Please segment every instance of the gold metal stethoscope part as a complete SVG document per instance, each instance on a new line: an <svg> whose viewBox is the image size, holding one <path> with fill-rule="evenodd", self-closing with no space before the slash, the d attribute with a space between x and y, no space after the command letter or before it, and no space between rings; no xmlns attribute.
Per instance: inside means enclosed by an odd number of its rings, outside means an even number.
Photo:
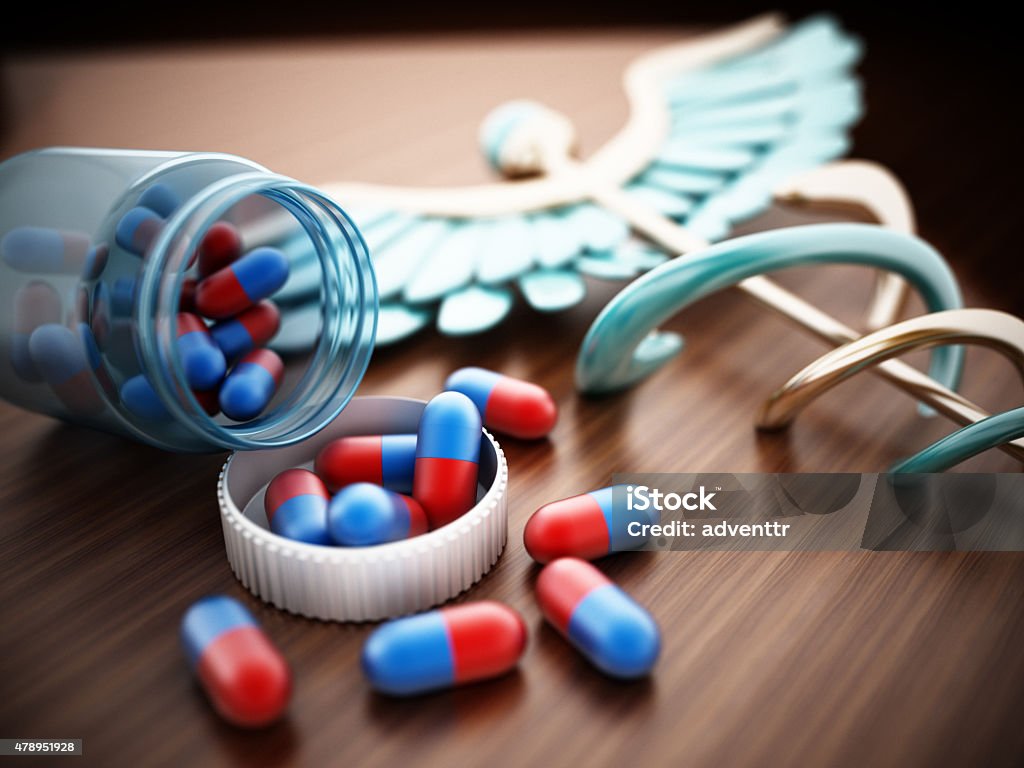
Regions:
<svg viewBox="0 0 1024 768"><path fill-rule="evenodd" d="M826 354L796 374L763 404L757 422L758 428L768 430L782 429L790 425L799 412L824 393L863 370L886 364L888 360L909 351L951 344L973 344L992 348L1009 358L1024 381L1024 321L1006 313L985 309L959 309L933 313L904 321L862 337Z"/></svg>
<svg viewBox="0 0 1024 768"><path fill-rule="evenodd" d="M852 209L867 215L886 228L906 234L914 234L916 227L913 205L903 185L890 171L880 164L863 160L845 160L826 164L791 178L774 190L775 198L788 204L814 209ZM900 276L888 271L879 271L876 280L876 289L866 316L865 325L871 332L896 322L905 302L910 287Z"/></svg>

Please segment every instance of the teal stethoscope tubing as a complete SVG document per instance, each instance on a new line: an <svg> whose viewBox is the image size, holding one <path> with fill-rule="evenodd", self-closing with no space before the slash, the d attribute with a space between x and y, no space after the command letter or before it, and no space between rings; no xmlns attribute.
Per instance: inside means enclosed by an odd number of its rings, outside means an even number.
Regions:
<svg viewBox="0 0 1024 768"><path fill-rule="evenodd" d="M918 453L896 464L889 470L893 473L927 473L942 472L980 453L1024 436L1024 406L980 420L942 438Z"/></svg>
<svg viewBox="0 0 1024 768"><path fill-rule="evenodd" d="M673 334L651 334L658 326L696 300L754 276L791 267L819 264L853 264L888 270L902 275L921 295L929 311L962 308L962 298L955 277L940 254L919 238L873 225L837 223L785 228L732 239L668 261L627 286L604 308L588 330L577 359L576 379L579 390L592 393L624 389L657 369L680 350L683 343ZM933 352L929 375L953 390L959 383L964 354L963 346L940 347Z"/></svg>

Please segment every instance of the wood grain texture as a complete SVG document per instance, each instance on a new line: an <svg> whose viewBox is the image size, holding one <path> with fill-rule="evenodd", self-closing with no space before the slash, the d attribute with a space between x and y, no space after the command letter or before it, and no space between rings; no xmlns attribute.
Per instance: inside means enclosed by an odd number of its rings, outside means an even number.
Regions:
<svg viewBox="0 0 1024 768"><path fill-rule="evenodd" d="M684 355L635 390L613 397L579 398L571 382L576 347L591 319L617 286L596 283L585 306L546 318L521 307L504 326L479 338L452 340L429 333L376 354L360 393L431 397L456 366L478 364L536 381L552 390L562 417L549 442L502 441L510 463L511 524L508 549L492 573L464 599L498 598L524 612L532 639L519 671L501 680L412 701L392 701L370 693L358 670L358 653L370 627L308 621L267 608L236 584L225 559L213 488L224 456L174 456L0 405L0 561L5 567L0 589L0 737L84 737L86 765L475 765L534 764L845 765L1012 765L1024 762L1024 655L1024 556L980 553L647 553L616 557L601 567L651 609L665 630L664 658L649 681L621 685L598 676L541 620L531 592L536 571L522 547L522 527L535 507L606 483L616 471L876 471L951 430L942 420L921 420L909 398L871 377L856 377L811 406L788 433L760 436L751 428L756 408L767 393L824 349L732 292L705 299L669 324L689 339ZM485 177L475 149L475 126L488 108L509 97L536 96L573 116L589 149L611 134L625 116L618 75L631 56L681 35L681 30L369 39L302 44L230 45L11 57L3 65L3 158L35 146L61 144L229 150L310 182L341 178L391 182L456 183ZM967 304L1020 311L1019 270L1015 263L1009 188L971 199L936 182L934 163L946 150L941 129L911 139L900 130L942 110L925 102L937 85L901 90L882 74L896 60L883 49L868 54L867 89L873 110L858 136L859 154L898 166L918 202L922 227L964 278ZM294 666L296 693L288 720L264 733L241 733L219 722L190 678L178 646L178 621L190 602L213 591L244 599ZM863 269L829 268L788 272L780 281L850 322L867 304L872 277ZM1011 366L990 352L971 349L963 392L994 411L1021 402ZM1009 458L992 451L963 467L985 471L1019 471ZM747 229L805 220L780 209Z"/></svg>

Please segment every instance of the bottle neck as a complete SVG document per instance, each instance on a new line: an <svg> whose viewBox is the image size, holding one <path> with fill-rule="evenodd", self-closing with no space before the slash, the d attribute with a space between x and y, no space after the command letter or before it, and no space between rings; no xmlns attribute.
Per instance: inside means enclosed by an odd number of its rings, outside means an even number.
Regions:
<svg viewBox="0 0 1024 768"><path fill-rule="evenodd" d="M333 420L350 400L364 374L371 355L376 328L377 292L368 250L352 221L338 205L315 189L288 178L263 171L252 171L226 177L208 185L175 211L153 243L141 278L136 314L139 350L144 371L171 417L209 445L229 449L261 449L293 444L314 434ZM320 331L301 374L290 368L286 380L287 388L264 415L240 424L207 415L189 388L176 350L178 314L187 267L204 233L227 212L254 195L277 206L277 215L287 219L300 248L319 269L319 290L312 293L319 304ZM304 317L314 319L306 305Z"/></svg>

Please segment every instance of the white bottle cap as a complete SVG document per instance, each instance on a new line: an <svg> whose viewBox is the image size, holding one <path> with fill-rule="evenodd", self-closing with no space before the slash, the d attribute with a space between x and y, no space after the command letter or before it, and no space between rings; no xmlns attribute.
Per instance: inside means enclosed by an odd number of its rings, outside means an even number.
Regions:
<svg viewBox="0 0 1024 768"><path fill-rule="evenodd" d="M218 495L228 560L237 578L255 595L277 607L312 618L343 621L377 620L429 609L465 591L490 570L502 552L507 538L507 464L500 446L488 432L483 433L480 458L478 502L472 509L450 524L414 538L371 547L336 547L308 544L280 537L269 530L263 504L264 488L275 475L290 467L312 468L315 456L326 443L343 436L416 433L425 401L391 397L355 397L335 421L311 439L286 448L232 453L225 464L218 481Z"/></svg>

